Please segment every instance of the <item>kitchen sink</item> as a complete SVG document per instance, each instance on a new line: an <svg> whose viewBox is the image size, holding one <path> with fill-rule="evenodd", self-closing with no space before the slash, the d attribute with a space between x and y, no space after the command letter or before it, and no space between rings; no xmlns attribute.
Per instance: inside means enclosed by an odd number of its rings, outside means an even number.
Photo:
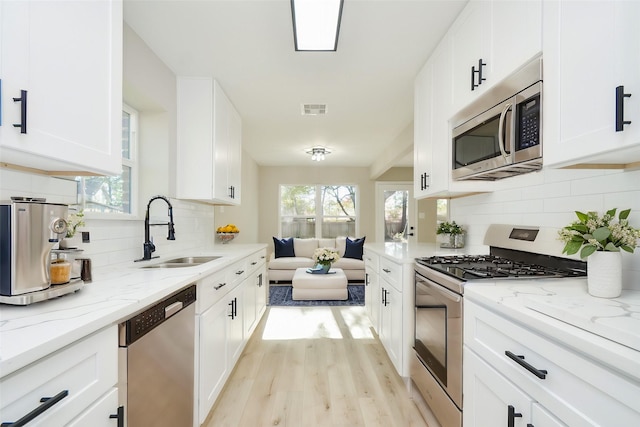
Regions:
<svg viewBox="0 0 640 427"><path fill-rule="evenodd" d="M164 261L160 263L146 266L141 268L178 268L195 266L219 259L222 256L197 256L195 257L181 257L168 260Z"/></svg>

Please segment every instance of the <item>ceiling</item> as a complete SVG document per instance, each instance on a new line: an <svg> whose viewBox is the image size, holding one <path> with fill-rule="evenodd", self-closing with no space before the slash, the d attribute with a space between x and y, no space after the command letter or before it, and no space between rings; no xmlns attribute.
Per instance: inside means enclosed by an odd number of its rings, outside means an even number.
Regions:
<svg viewBox="0 0 640 427"><path fill-rule="evenodd" d="M304 151L316 145L328 147L332 152L322 165L368 167L379 158L396 137L413 122L413 80L431 52L465 4L467 0L344 0L337 52L296 52L294 48L290 0L124 0L124 20L176 75L211 76L217 79L243 119L243 148L258 164L267 166L312 165L310 158ZM322 116L301 116L301 105L305 103L327 104L327 114ZM392 160L396 166L411 166L411 155Z"/></svg>

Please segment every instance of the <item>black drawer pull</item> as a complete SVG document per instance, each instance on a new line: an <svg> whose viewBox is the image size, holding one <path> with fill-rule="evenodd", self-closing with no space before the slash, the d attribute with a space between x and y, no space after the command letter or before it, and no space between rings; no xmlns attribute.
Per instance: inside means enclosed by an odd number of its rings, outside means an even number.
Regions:
<svg viewBox="0 0 640 427"><path fill-rule="evenodd" d="M0 426L3 427L19 427L24 426L49 409L57 403L63 399L69 394L68 390L64 390L59 393L53 397L44 397L40 399L41 405L36 408L21 418L17 421L13 422L3 422Z"/></svg>
<svg viewBox="0 0 640 427"><path fill-rule="evenodd" d="M111 419L117 419L117 427L124 427L124 406L121 406L117 408L117 412L116 414L112 414L108 417Z"/></svg>
<svg viewBox="0 0 640 427"><path fill-rule="evenodd" d="M536 368L530 364L524 361L525 357L521 355L517 355L509 351L505 351L505 355L532 373L537 377L541 379L546 379L547 370L541 370Z"/></svg>
<svg viewBox="0 0 640 427"><path fill-rule="evenodd" d="M257 262L252 262L251 264L252 266L257 264Z"/></svg>
<svg viewBox="0 0 640 427"><path fill-rule="evenodd" d="M225 283L221 283L215 286L214 287L215 290L218 290L225 286L226 286L226 281Z"/></svg>
<svg viewBox="0 0 640 427"><path fill-rule="evenodd" d="M383 271L386 273L390 273L391 271L391 270L383 268Z"/></svg>
<svg viewBox="0 0 640 427"><path fill-rule="evenodd" d="M508 405L508 427L514 427L515 425L515 418L521 418L523 414L519 413L515 413L515 407L511 405Z"/></svg>
<svg viewBox="0 0 640 427"><path fill-rule="evenodd" d="M21 122L12 126L20 129L21 134L27 134L27 90L21 90L21 96L18 98L13 98L13 102L21 102Z"/></svg>
<svg viewBox="0 0 640 427"><path fill-rule="evenodd" d="M615 131L619 132L624 130L624 125L628 125L633 122L624 120L624 98L631 97L631 94L624 93L624 86L616 86L616 108L615 112L616 118Z"/></svg>
<svg viewBox="0 0 640 427"><path fill-rule="evenodd" d="M244 272L244 270L240 270L235 273L237 275L242 275Z"/></svg>

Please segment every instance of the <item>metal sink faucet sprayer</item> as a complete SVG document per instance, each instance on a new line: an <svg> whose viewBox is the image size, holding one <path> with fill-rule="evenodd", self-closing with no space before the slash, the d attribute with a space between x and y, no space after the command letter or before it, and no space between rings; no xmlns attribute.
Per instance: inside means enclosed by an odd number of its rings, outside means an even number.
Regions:
<svg viewBox="0 0 640 427"><path fill-rule="evenodd" d="M160 195L151 198L148 203L145 218L145 241L143 245L144 254L142 258L134 261L138 261L149 260L153 258L158 258L158 256L152 257L151 255L156 249L150 236L150 226L167 225L168 227L168 235L167 240L175 240L175 232L173 218L172 206L168 198ZM162 199L167 203L168 207L169 223L164 223L150 224L149 219L149 214L151 203L158 199Z"/></svg>

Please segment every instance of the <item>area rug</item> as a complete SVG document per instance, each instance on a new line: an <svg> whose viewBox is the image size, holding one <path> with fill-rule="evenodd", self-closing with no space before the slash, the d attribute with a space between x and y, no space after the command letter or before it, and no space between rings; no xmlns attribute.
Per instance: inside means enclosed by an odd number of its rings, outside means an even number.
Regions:
<svg viewBox="0 0 640 427"><path fill-rule="evenodd" d="M269 305L274 306L363 306L365 301L364 285L348 285L348 300L304 300L296 301L292 300L292 286L270 286L269 291Z"/></svg>

